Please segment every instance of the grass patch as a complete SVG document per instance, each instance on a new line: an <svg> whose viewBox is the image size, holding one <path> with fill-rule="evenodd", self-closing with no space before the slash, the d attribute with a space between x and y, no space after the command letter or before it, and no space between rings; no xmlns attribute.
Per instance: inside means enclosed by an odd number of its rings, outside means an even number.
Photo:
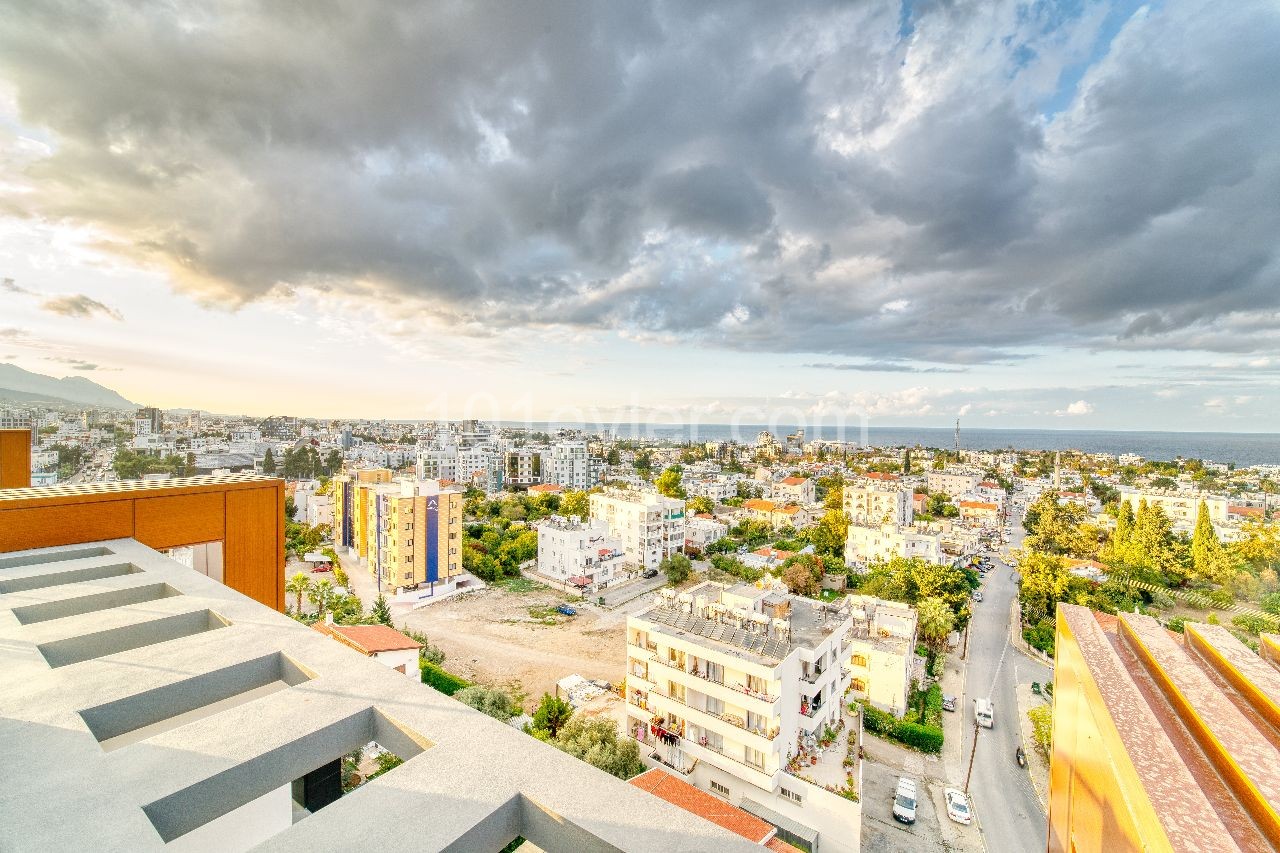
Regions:
<svg viewBox="0 0 1280 853"><path fill-rule="evenodd" d="M531 580L521 574L513 577L504 577L491 582L491 586L512 594L525 594L547 590L547 586L536 581Z"/></svg>
<svg viewBox="0 0 1280 853"><path fill-rule="evenodd" d="M558 612L557 605L537 605L527 608L530 617L535 623L545 625L558 625L570 618Z"/></svg>

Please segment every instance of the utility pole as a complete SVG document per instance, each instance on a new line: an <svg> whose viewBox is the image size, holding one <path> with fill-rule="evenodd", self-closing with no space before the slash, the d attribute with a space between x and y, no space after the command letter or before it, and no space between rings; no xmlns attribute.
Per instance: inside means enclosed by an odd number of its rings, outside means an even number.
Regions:
<svg viewBox="0 0 1280 853"><path fill-rule="evenodd" d="M979 733L979 725L975 718L974 725L974 730L973 745L969 762L964 788L964 792L967 796L968 793L978 739Z"/></svg>

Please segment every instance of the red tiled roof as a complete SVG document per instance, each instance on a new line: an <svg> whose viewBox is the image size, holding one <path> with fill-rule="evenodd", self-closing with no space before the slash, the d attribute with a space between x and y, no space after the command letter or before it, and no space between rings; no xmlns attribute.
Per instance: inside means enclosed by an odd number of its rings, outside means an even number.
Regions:
<svg viewBox="0 0 1280 853"><path fill-rule="evenodd" d="M754 498L746 501L742 506L746 509L765 512L771 512L776 508L774 502L758 498Z"/></svg>
<svg viewBox="0 0 1280 853"><path fill-rule="evenodd" d="M798 477L787 477L781 481L781 484L790 486L794 486L802 484L806 482L806 478Z"/></svg>
<svg viewBox="0 0 1280 853"><path fill-rule="evenodd" d="M869 479L882 480L898 480L899 476L895 474L882 472L868 472L864 476Z"/></svg>
<svg viewBox="0 0 1280 853"><path fill-rule="evenodd" d="M979 483L979 486L989 488L999 488L998 483L990 481L983 481Z"/></svg>
<svg viewBox="0 0 1280 853"><path fill-rule="evenodd" d="M1262 507L1253 507L1232 505L1228 505L1227 512L1232 515L1256 517L1262 518L1264 513Z"/></svg>
<svg viewBox="0 0 1280 853"><path fill-rule="evenodd" d="M654 768L629 780L629 784L634 786L757 844L761 844L776 833L775 828L763 820L712 795L658 768Z"/></svg>
<svg viewBox="0 0 1280 853"><path fill-rule="evenodd" d="M545 493L551 493L562 492L563 488L559 485L555 484L536 484L538 485L533 485L528 488L528 492Z"/></svg>
<svg viewBox="0 0 1280 853"><path fill-rule="evenodd" d="M384 625L330 625L323 622L317 622L312 626L315 630L328 635L366 655L372 655L382 652L423 648L422 644L394 629Z"/></svg>
<svg viewBox="0 0 1280 853"><path fill-rule="evenodd" d="M769 546L765 546L754 551L754 554L768 558L771 557L778 559L786 559L795 552L786 551L774 548Z"/></svg>
<svg viewBox="0 0 1280 853"><path fill-rule="evenodd" d="M997 503L977 501L961 501L958 505L962 508L997 510L999 508Z"/></svg>

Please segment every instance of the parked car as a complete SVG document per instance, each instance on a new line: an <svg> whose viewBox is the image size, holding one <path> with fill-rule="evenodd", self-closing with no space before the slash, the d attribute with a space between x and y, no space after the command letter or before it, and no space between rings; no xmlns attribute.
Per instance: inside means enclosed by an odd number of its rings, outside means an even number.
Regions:
<svg viewBox="0 0 1280 853"><path fill-rule="evenodd" d="M311 573L322 573L332 571L332 566L328 563L320 563L311 569Z"/></svg>
<svg viewBox="0 0 1280 853"><path fill-rule="evenodd" d="M566 604L562 604L557 607L557 612L563 615L572 616L578 615L576 609Z"/></svg>
<svg viewBox="0 0 1280 853"><path fill-rule="evenodd" d="M942 709L945 711L954 712L957 707L957 697L950 694L943 694L942 701Z"/></svg>
<svg viewBox="0 0 1280 853"><path fill-rule="evenodd" d="M658 570L655 568L649 568L642 573L642 577L646 579L656 577L658 574Z"/></svg>
<svg viewBox="0 0 1280 853"><path fill-rule="evenodd" d="M973 598L975 602L983 602L983 595L980 589L973 592Z"/></svg>
<svg viewBox="0 0 1280 853"><path fill-rule="evenodd" d="M916 821L917 798L917 790L915 781L905 777L900 777L895 794L892 813L894 818L900 822L907 824L912 824Z"/></svg>
<svg viewBox="0 0 1280 853"><path fill-rule="evenodd" d="M968 825L972 823L972 815L967 796L963 791L953 788L946 788L944 794L948 817L957 823Z"/></svg>

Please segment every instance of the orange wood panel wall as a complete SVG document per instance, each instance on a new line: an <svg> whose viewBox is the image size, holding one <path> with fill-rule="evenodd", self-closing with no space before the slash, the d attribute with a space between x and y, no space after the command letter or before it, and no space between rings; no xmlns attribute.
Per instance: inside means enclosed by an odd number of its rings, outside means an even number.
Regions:
<svg viewBox="0 0 1280 853"><path fill-rule="evenodd" d="M24 488L31 485L31 446L32 432L27 429L0 430L0 489L15 488Z"/></svg>
<svg viewBox="0 0 1280 853"><path fill-rule="evenodd" d="M276 610L284 611L284 481L248 475L225 477L197 477L165 481L0 490L0 552L82 543L131 537L152 548L161 549L218 541L223 542L224 584Z"/></svg>

